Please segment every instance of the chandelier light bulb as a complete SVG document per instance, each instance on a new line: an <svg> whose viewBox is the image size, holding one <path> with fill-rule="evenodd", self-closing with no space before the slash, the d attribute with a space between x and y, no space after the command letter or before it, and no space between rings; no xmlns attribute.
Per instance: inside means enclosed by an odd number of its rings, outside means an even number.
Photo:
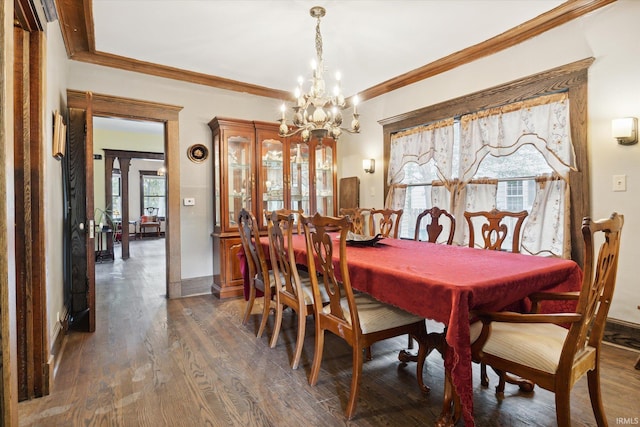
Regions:
<svg viewBox="0 0 640 427"><path fill-rule="evenodd" d="M345 100L341 87L341 75L339 71L335 72L336 86L329 92L325 92L326 84L323 77L324 69L322 53L322 36L320 30L320 20L326 13L324 8L317 6L310 9L310 15L317 20L315 36L316 58L311 61L312 74L310 86L307 93L303 91L303 77L298 77L298 85L294 91L295 100L293 122L291 132L286 122L286 108L282 105L279 132L280 136L291 136L299 133L305 143L312 137L321 140L327 136L333 137L336 141L343 131L359 134L360 126L356 107L358 100L355 95L352 99L354 110L350 129L342 128L343 119L342 111L346 106Z"/></svg>

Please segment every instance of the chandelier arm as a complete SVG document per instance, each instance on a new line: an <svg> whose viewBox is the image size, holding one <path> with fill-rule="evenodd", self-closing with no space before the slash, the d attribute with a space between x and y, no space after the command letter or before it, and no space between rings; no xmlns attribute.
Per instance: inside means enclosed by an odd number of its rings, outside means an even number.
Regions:
<svg viewBox="0 0 640 427"><path fill-rule="evenodd" d="M290 129L286 122L285 111L285 104L281 106L282 115L279 133L282 137L300 134L306 143L311 137L321 140L329 136L337 141L342 131L350 133L359 133L360 129L359 115L356 108L356 102L353 103L353 119L348 129L341 126L343 122L342 110L346 107L345 100L340 87L340 75L336 73L337 86L333 91L333 95L325 94L326 86L323 76L324 69L323 58L323 42L320 28L321 18L325 16L326 10L322 7L316 6L310 9L310 15L317 19L315 41L317 57L311 82L313 83L307 94L302 91L303 80L299 79L295 93L296 105L294 105L293 130Z"/></svg>

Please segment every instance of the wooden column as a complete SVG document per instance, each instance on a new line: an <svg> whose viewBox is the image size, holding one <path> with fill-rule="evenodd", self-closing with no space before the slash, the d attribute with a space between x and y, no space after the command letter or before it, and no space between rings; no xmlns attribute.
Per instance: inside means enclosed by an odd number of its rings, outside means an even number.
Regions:
<svg viewBox="0 0 640 427"><path fill-rule="evenodd" d="M105 199L104 203L105 211L111 210L111 219L113 219L113 214L112 197L113 193L112 184L112 180L113 166L115 158L111 156L105 155ZM114 238L107 238L107 251L110 255L114 253ZM113 229L113 235L115 237L117 230ZM112 220L110 226L115 227L115 222L114 224Z"/></svg>

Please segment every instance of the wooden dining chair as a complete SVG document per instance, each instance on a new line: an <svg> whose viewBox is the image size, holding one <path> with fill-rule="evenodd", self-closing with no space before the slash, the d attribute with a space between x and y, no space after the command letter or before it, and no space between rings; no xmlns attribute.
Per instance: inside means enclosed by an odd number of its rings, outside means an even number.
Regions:
<svg viewBox="0 0 640 427"><path fill-rule="evenodd" d="M359 208L341 208L339 212L341 216L349 216L351 220L350 229L353 233L363 235L365 234L365 213L370 213L372 209L357 207Z"/></svg>
<svg viewBox="0 0 640 427"><path fill-rule="evenodd" d="M475 242L474 218L480 217L483 220L481 230L483 241L480 246L482 249L502 250L502 245L508 234L508 227L503 221L507 218L513 218L515 222L512 235L512 245L511 252L520 253L520 232L524 221L529 213L525 210L518 212L503 211L494 209L490 211L485 211L473 212L465 211L464 215L469 228L469 247L476 247Z"/></svg>
<svg viewBox="0 0 640 427"><path fill-rule="evenodd" d="M574 383L586 373L592 409L598 426L607 426L600 390L600 351L605 325L615 286L621 232L624 221L623 215L613 213L608 219L593 221L589 218L583 219L582 230L585 248L583 284L580 292L550 293L539 292L530 296L533 303L532 315L506 312L492 313L475 313L481 321L472 325L472 355L474 362L483 361L502 372L510 372L527 379L545 389L555 393L557 423L559 427L571 426L570 393ZM538 314L541 301L577 301L577 307L574 313ZM596 258L594 242L597 233L601 233L603 240ZM497 393L504 393L504 381L497 388ZM568 330L562 326L569 324Z"/></svg>
<svg viewBox="0 0 640 427"><path fill-rule="evenodd" d="M296 265L292 239L295 230L294 213L287 214L275 210L271 215L268 222L268 233L270 258L275 285L275 292L276 311L274 327L270 342L270 347L275 348L280 332L284 308L288 307L296 312L298 322L296 344L291 364L292 369L297 369L301 357L305 334L307 316L314 314L313 293L309 277L306 271L299 271ZM326 292L321 292L321 299L323 304L329 301Z"/></svg>
<svg viewBox="0 0 640 427"><path fill-rule="evenodd" d="M280 209L273 211L264 210L264 217L267 223L271 218L273 212L276 212L280 214L287 215L293 215L294 219L293 226L293 234L303 234L302 228L301 217L304 212L302 208L296 210L292 209Z"/></svg>
<svg viewBox="0 0 640 427"><path fill-rule="evenodd" d="M513 227L511 252L520 253L520 231L523 223L528 214L527 210L518 212L502 211L494 209L490 211L485 211L473 212L465 211L464 215L469 228L469 247L475 248L475 230L474 228L475 218L480 218L482 222L481 232L483 240L481 247L482 249L497 250L502 250L502 245L508 234L509 230L507 225L502 222L506 218L510 218L515 219L515 226ZM486 364L482 362L480 367L481 385L487 387L489 383L489 378L487 374ZM516 382L504 374L499 374L501 384L505 381ZM528 386L523 386L523 391Z"/></svg>
<svg viewBox="0 0 640 427"><path fill-rule="evenodd" d="M428 238L427 241L432 243L436 243L444 228L440 221L442 217L448 218L449 226L449 235L446 242L450 246L453 241L455 230L455 224L456 224L454 216L447 211L434 206L434 207L425 210L417 216L415 229L414 240L418 241L421 229L421 224L424 218L429 219L425 226Z"/></svg>
<svg viewBox="0 0 640 427"><path fill-rule="evenodd" d="M379 234L383 237L387 237L398 238L400 221L403 213L403 209L394 210L390 209L372 209L369 216L369 235L375 235Z"/></svg>
<svg viewBox="0 0 640 427"><path fill-rule="evenodd" d="M249 281L249 294L242 323L246 324L251 314L256 297L257 290L262 292L264 300L262 317L259 328L256 336L260 338L266 326L270 310L276 308L273 299L273 285L274 281L273 274L266 259L261 243L259 230L256 218L252 213L242 208L238 218L238 227L243 249L247 262Z"/></svg>
<svg viewBox="0 0 640 427"><path fill-rule="evenodd" d="M312 217L303 217L309 274L313 290L315 313L315 348L309 383L314 386L317 382L323 354L325 331L329 331L345 340L352 348L353 367L350 393L346 411L347 418L351 419L355 411L363 365L363 350L378 341L405 334L411 334L419 343L417 366L417 381L422 391L429 391L423 382L422 373L427 353L427 334L425 320L393 306L382 303L364 293L356 293L352 288L348 269L346 240L351 224L350 218L345 216L340 218L322 216L317 213ZM328 305L322 306L321 287L325 290L330 300ZM339 258L337 272L333 257L335 243ZM333 233L327 233L327 230L338 230L339 241Z"/></svg>

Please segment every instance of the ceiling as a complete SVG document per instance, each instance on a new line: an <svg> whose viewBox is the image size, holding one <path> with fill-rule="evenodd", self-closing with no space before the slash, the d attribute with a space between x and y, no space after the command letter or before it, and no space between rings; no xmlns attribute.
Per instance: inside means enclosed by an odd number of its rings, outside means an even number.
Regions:
<svg viewBox="0 0 640 427"><path fill-rule="evenodd" d="M59 0L58 13L68 54L72 59L281 99L290 98L299 76L309 80L311 73L310 61L315 57L315 19L308 14L311 7L318 5L326 8L326 16L320 21L327 86L332 88L335 71L341 72L343 92L347 97L357 94L365 100L439 73L506 48L607 4L612 0L355 0Z"/></svg>
<svg viewBox="0 0 640 427"><path fill-rule="evenodd" d="M323 57L330 80L338 69L343 77L344 94L349 96L443 57L496 36L561 4L562 0L450 0L446 1L314 0L239 0L193 1L109 0L92 0L96 50L152 63L174 67L285 91L293 91L298 76L310 77L310 62L315 56L315 19L309 15L310 8L317 5L325 7L327 14L321 21Z"/></svg>

